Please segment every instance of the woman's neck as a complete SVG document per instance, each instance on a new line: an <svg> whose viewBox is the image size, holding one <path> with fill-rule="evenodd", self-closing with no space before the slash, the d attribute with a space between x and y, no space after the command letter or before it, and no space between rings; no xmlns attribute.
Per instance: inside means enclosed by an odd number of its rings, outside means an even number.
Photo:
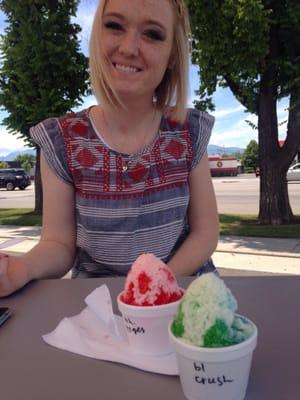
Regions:
<svg viewBox="0 0 300 400"><path fill-rule="evenodd" d="M150 127L154 122L156 116L161 113L155 108L151 100L151 103L135 103L137 102L131 104L127 102L125 105L126 108L120 107L115 108L113 107L102 107L102 111L105 119L107 123L112 130L117 132L122 135L131 136L129 135L136 136L140 132Z"/></svg>
<svg viewBox="0 0 300 400"><path fill-rule="evenodd" d="M155 108L152 102L149 104L126 104L126 109L121 107L115 108L108 106L97 106L92 109L92 117L96 127L106 143L113 149L126 154L132 154L140 151L152 143L158 132L161 118L161 112Z"/></svg>

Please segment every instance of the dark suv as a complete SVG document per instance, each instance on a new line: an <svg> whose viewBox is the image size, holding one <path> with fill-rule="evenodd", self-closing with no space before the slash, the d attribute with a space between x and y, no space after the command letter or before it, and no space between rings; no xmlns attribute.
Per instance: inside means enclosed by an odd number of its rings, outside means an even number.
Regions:
<svg viewBox="0 0 300 400"><path fill-rule="evenodd" d="M23 169L16 168L12 168L10 169L0 169L0 188L5 188L10 191L14 190L17 187L22 190L23 190L31 184L30 178Z"/></svg>

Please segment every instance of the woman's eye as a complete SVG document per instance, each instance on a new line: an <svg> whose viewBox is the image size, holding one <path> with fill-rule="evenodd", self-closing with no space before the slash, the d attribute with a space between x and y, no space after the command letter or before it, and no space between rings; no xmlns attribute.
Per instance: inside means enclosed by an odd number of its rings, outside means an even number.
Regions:
<svg viewBox="0 0 300 400"><path fill-rule="evenodd" d="M107 29L115 30L118 31L123 29L121 24L118 23L113 21L107 21L109 22L105 22L104 25Z"/></svg>
<svg viewBox="0 0 300 400"><path fill-rule="evenodd" d="M164 37L162 33L156 30L147 30L145 33L146 36L155 41L163 41L164 39Z"/></svg>

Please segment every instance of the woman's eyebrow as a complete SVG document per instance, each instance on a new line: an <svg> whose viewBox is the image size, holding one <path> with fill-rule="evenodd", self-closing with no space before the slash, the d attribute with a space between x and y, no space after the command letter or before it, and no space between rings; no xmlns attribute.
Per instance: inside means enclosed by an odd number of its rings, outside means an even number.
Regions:
<svg viewBox="0 0 300 400"><path fill-rule="evenodd" d="M124 21L125 17L121 14L116 12L107 12L109 13L105 13L104 12L103 17L116 17L120 19L123 19Z"/></svg>

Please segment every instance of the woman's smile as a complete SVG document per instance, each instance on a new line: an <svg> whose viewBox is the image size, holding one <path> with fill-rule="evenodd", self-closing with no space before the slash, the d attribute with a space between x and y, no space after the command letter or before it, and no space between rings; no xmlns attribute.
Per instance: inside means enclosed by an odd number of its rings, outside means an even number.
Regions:
<svg viewBox="0 0 300 400"><path fill-rule="evenodd" d="M125 64L118 62L120 63L115 63L113 62L112 64L116 70L131 74L134 73L140 72L141 70L141 68L136 67L132 65Z"/></svg>

